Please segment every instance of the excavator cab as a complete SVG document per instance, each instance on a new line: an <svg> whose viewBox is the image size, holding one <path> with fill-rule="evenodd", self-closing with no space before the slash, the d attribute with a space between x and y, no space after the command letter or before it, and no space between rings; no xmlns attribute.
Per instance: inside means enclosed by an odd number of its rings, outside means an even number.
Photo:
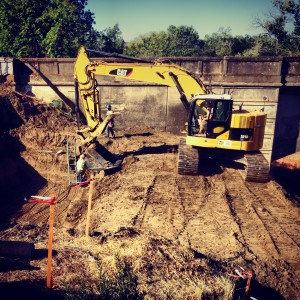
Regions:
<svg viewBox="0 0 300 300"><path fill-rule="evenodd" d="M201 134L199 131L201 119L207 114L207 109L210 108L210 117L208 118L204 133L206 137L211 138L215 138L229 130L230 128L231 117L233 102L229 97L224 100L224 94L222 98L218 98L218 96L210 95L206 95L207 100L199 96L195 98L190 107L189 119L188 126L188 135L197 135Z"/></svg>
<svg viewBox="0 0 300 300"><path fill-rule="evenodd" d="M207 125L206 136L210 138L215 138L221 134L229 130L230 126L231 118L232 105L232 101L224 100L217 100L213 102L213 110L211 119L207 120Z"/></svg>
<svg viewBox="0 0 300 300"><path fill-rule="evenodd" d="M265 182L269 180L269 164L267 160L259 150L262 146L266 121L266 114L262 111L255 111L249 112L240 107L237 111L233 109L233 101L230 95L220 95L210 94L208 95L197 95L191 103L190 107L188 123L188 133L186 137L180 140L178 155L178 173L182 175L194 175L198 174L199 164L203 159L213 159L234 161L243 165L243 168L239 169L244 181ZM206 125L204 134L200 132L199 115L207 115ZM207 106L211 107L210 114L207 113Z"/></svg>

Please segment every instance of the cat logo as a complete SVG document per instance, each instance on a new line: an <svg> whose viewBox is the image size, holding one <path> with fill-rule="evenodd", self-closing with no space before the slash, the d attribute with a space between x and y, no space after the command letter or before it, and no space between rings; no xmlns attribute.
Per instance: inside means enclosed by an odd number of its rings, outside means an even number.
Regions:
<svg viewBox="0 0 300 300"><path fill-rule="evenodd" d="M119 69L115 69L109 72L110 75L114 75L124 77L129 77L131 74L133 70L132 68L117 68Z"/></svg>

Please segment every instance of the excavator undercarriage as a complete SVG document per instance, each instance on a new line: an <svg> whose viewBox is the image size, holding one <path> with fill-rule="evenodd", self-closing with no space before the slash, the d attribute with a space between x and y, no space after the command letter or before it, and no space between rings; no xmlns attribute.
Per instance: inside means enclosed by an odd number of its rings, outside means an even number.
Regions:
<svg viewBox="0 0 300 300"><path fill-rule="evenodd" d="M269 181L269 162L260 151L246 153L242 151L237 151L218 149L204 148L191 146L186 144L186 139L181 137L178 150L178 173L182 175L195 175L199 174L199 169L201 168L201 164L203 160L212 159L212 160L236 162L241 165L238 169L242 177L245 181L258 182L263 183Z"/></svg>

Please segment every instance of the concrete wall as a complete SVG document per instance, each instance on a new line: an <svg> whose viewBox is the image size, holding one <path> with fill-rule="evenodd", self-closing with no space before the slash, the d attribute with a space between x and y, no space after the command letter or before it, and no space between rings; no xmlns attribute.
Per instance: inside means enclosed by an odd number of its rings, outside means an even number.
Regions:
<svg viewBox="0 0 300 300"><path fill-rule="evenodd" d="M233 57L199 57L195 58L165 58L199 75L206 85L211 87L214 93L231 93L237 107L242 102L245 109L259 109L263 107L268 114L267 125L263 149L264 154L270 161L294 152L293 146L297 141L300 118L300 101L299 97L300 79L300 58L264 57L255 58ZM100 76L97 77L103 110L106 103L112 103L113 109L121 112L116 123L117 130L139 125L144 125L175 133L179 133L183 129L186 118L186 113L179 99L179 95L176 89L158 85L137 82ZM70 107L74 107L75 93L73 79L73 66L75 59L70 58L64 59L29 59L13 60L13 78L17 90L31 94L43 101L50 102L59 98L65 101ZM264 103L264 97L268 100Z"/></svg>

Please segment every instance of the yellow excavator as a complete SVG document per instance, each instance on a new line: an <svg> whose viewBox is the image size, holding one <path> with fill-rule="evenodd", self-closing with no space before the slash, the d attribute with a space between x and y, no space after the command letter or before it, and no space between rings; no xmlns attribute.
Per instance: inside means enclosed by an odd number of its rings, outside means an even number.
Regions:
<svg viewBox="0 0 300 300"><path fill-rule="evenodd" d="M87 126L77 131L85 146L92 145L99 135L103 133L111 117L102 118L99 93L97 89L96 75L107 76L160 84L176 88L180 95L180 99L188 115L186 136L181 138L178 149L178 173L184 175L197 175L199 170L199 163L204 159L226 159L242 163L244 167L240 169L242 175L245 181L266 182L269 178L269 163L259 150L262 149L267 115L263 110L249 111L243 109L241 104L236 111L233 107L233 100L229 94L213 94L196 75L175 64L164 63L117 54L93 50L82 47L79 51L74 68L74 72L77 107L81 108L86 118ZM96 53L104 56L122 58L126 61L118 62L105 61L100 59L89 60L88 52ZM102 169L119 167L121 162L118 158L105 160L101 154L98 159L107 165ZM212 109L209 117L205 123L205 131L200 133L201 116L207 114L208 106ZM93 148L89 153L91 158L97 156L97 151Z"/></svg>

